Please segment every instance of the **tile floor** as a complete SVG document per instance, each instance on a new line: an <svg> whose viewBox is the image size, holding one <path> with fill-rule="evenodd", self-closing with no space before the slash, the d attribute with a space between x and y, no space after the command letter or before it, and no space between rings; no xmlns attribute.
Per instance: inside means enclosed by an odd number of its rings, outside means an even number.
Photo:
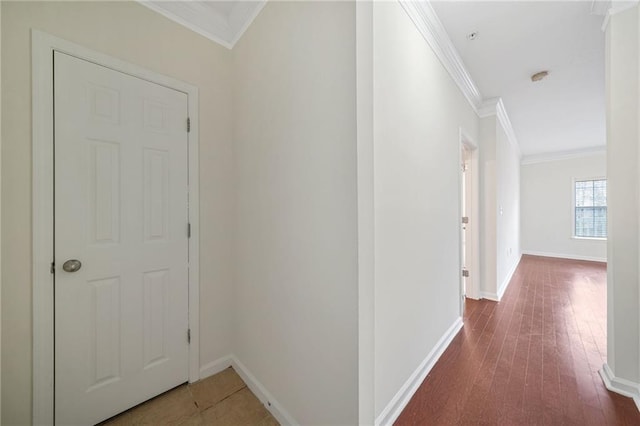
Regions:
<svg viewBox="0 0 640 426"><path fill-rule="evenodd" d="M193 426L197 425L218 426L276 426L280 425L255 396L232 368L228 368L220 373L195 383L182 385L153 399L131 409L100 424L102 426L149 425L172 425Z"/></svg>
<svg viewBox="0 0 640 426"><path fill-rule="evenodd" d="M607 391L598 373L606 359L606 264L529 256L524 256L501 302L468 300L463 328L436 364L397 420L395 425L598 425L640 425L640 415L632 399Z"/></svg>

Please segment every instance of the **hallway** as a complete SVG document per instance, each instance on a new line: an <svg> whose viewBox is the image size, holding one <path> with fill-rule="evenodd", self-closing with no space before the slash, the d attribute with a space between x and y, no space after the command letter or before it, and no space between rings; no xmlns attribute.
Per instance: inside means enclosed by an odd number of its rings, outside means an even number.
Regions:
<svg viewBox="0 0 640 426"><path fill-rule="evenodd" d="M467 300L464 327L434 367L398 419L395 425L456 425L460 424L515 425L533 424L564 425L582 424L595 425L640 425L640 415L632 400L606 390L598 373L606 358L606 265L598 263L530 256L524 256L501 302Z"/></svg>

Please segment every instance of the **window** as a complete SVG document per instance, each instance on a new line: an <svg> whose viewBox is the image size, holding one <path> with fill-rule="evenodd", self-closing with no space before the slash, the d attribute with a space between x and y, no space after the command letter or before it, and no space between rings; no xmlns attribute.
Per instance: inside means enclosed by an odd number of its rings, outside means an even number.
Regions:
<svg viewBox="0 0 640 426"><path fill-rule="evenodd" d="M574 194L574 236L588 238L607 238L607 183L606 179L598 179L596 180L585 180L575 181Z"/></svg>

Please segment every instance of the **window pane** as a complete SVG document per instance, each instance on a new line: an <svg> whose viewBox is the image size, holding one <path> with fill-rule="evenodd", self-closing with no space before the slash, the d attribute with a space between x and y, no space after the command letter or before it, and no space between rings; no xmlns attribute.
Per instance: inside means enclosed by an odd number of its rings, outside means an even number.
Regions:
<svg viewBox="0 0 640 426"><path fill-rule="evenodd" d="M576 181L575 184L575 236L580 237L585 237L606 238L607 234L607 183L606 179L588 181Z"/></svg>
<svg viewBox="0 0 640 426"><path fill-rule="evenodd" d="M606 180L600 180L598 181L594 181L594 206L607 206L606 197Z"/></svg>
<svg viewBox="0 0 640 426"><path fill-rule="evenodd" d="M583 237L588 237L592 236L594 228L594 222L593 209L589 207L576 207L576 236Z"/></svg>
<svg viewBox="0 0 640 426"><path fill-rule="evenodd" d="M575 191L576 201L576 207L593 206L593 181L580 181L576 183Z"/></svg>
<svg viewBox="0 0 640 426"><path fill-rule="evenodd" d="M607 233L607 207L598 207L593 209L594 213L594 230L593 237L606 237Z"/></svg>

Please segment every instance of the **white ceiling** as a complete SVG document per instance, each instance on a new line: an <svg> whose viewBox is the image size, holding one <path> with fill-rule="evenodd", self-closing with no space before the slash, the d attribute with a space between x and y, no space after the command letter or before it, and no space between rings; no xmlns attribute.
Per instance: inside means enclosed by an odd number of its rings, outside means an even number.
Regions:
<svg viewBox="0 0 640 426"><path fill-rule="evenodd" d="M529 1L488 2L482 1L450 2L433 1L432 5L472 77L484 98L502 97L523 155L582 150L605 146L604 34L601 29L604 17L591 14L591 1ZM549 70L549 76L540 82L533 83L529 76L541 70ZM473 31L479 36L471 42L466 36Z"/></svg>
<svg viewBox="0 0 640 426"><path fill-rule="evenodd" d="M245 0L223 1L214 0L204 1L192 1L188 0L176 1L154 0L137 0L143 5L192 30L228 48L232 48L253 21L265 4L266 0Z"/></svg>
<svg viewBox="0 0 640 426"><path fill-rule="evenodd" d="M479 90L482 100L501 97L508 113L522 154L528 156L603 148L605 144L604 52L603 15L611 4L610 0L556 1L436 1L430 2ZM267 0L193 1L138 0L144 5L220 44L232 48L261 10ZM542 81L534 83L529 79L532 74L547 69L550 75ZM469 41L466 36L472 32L478 32L477 40ZM638 1L614 1L614 6Z"/></svg>

